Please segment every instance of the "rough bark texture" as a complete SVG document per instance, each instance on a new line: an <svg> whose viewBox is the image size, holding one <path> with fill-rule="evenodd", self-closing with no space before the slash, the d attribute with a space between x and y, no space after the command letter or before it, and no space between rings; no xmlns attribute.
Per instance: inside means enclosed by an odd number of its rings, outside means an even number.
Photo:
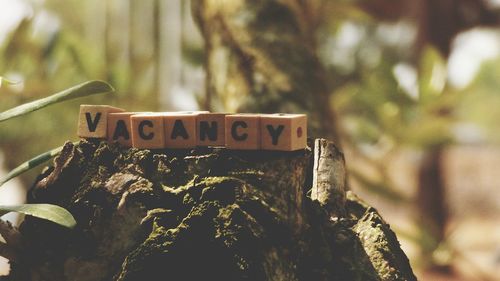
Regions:
<svg viewBox="0 0 500 281"><path fill-rule="evenodd" d="M416 280L393 232L377 212L348 191L344 208L347 216L332 218L326 208L307 196L312 183L313 152L309 149L295 152L233 151L224 149L170 150L153 151L134 149L124 149L99 141L84 141L78 146L67 143L62 153L54 162L54 166L40 175L29 196L29 202L54 203L65 207L73 213L79 225L73 230L64 229L46 221L28 217L21 226L22 248L7 280L72 280L319 280Z"/></svg>

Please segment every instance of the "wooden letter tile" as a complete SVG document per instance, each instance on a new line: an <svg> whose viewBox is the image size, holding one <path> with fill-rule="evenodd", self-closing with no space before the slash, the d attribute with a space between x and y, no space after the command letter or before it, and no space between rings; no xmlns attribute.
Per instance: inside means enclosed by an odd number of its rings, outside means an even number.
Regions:
<svg viewBox="0 0 500 281"><path fill-rule="evenodd" d="M130 117L138 113L128 112L121 112L119 113L108 113L108 124L107 139L109 143L117 142L121 145L125 147L132 147L131 124Z"/></svg>
<svg viewBox="0 0 500 281"><path fill-rule="evenodd" d="M236 149L255 150L260 149L260 115L256 114L233 114L225 116L225 144L228 149Z"/></svg>
<svg viewBox="0 0 500 281"><path fill-rule="evenodd" d="M165 144L167 148L194 148L196 145L196 113L191 114L189 113L165 113L163 119L164 117L165 131Z"/></svg>
<svg viewBox="0 0 500 281"><path fill-rule="evenodd" d="M293 151L295 150L304 149L307 145L307 116L303 114L267 114L261 116L261 139L262 149L267 150Z"/></svg>
<svg viewBox="0 0 500 281"><path fill-rule="evenodd" d="M174 113L185 114L195 114L210 113L210 111L179 111Z"/></svg>
<svg viewBox="0 0 500 281"><path fill-rule="evenodd" d="M197 146L225 146L225 113L198 113L197 116Z"/></svg>
<svg viewBox="0 0 500 281"><path fill-rule="evenodd" d="M80 105L79 121L77 133L79 137L86 138L107 138L107 115L110 113L122 112L125 110L107 105Z"/></svg>
<svg viewBox="0 0 500 281"><path fill-rule="evenodd" d="M131 122L132 134L132 141L133 147L140 148L154 149L158 149L165 148L164 129L164 124L163 120L164 114L158 113L143 113L139 114L135 114L130 117Z"/></svg>

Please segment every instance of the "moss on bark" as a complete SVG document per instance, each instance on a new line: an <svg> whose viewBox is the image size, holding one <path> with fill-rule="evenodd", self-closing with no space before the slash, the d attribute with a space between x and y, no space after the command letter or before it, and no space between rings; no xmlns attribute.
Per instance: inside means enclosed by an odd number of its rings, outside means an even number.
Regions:
<svg viewBox="0 0 500 281"><path fill-rule="evenodd" d="M24 248L19 260L12 264L11 280L89 280L363 280L416 280L394 234L374 210L352 195L347 196L347 216L332 221L326 210L307 196L311 181L311 150L294 152L232 151L224 149L168 150L155 151L132 149L124 149L98 141L84 141L78 146L67 143L62 153L55 161L55 165L40 175L29 195L29 202L45 202L58 204L70 210L78 222L76 229L69 230L36 218L27 218L21 227Z"/></svg>

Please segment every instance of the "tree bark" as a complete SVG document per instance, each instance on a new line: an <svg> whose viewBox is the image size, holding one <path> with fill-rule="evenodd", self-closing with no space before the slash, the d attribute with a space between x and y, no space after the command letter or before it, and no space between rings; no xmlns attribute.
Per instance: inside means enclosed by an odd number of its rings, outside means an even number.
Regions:
<svg viewBox="0 0 500 281"><path fill-rule="evenodd" d="M65 207L76 217L77 228L69 230L39 219L27 217L20 228L21 248L7 280L62 280L121 280L401 280L416 280L394 234L376 211L351 193L335 188L346 198L341 208L336 201L321 204L307 196L313 183L313 151L309 149L294 152L234 151L221 148L201 148L194 150L154 150L124 149L102 142L90 140L75 146L68 142L52 167L41 174L29 194L29 203L53 203ZM345 210L345 215L333 218L328 210L338 208ZM339 177L346 178L340 166ZM331 177L331 182L339 182L339 178ZM331 143L320 141L331 147Z"/></svg>
<svg viewBox="0 0 500 281"><path fill-rule="evenodd" d="M205 67L207 74L206 86L207 98L212 102L209 109L233 112L253 112L274 113L279 112L308 113L311 136L338 140L335 117L329 102L329 89L325 72L315 52L314 30L311 26L309 2L297 0L278 1L274 0L245 0L237 1L193 0L193 14L199 26L205 41Z"/></svg>
<svg viewBox="0 0 500 281"><path fill-rule="evenodd" d="M446 199L446 194L442 161L444 153L444 145L438 145L431 148L423 154L423 158L418 171L418 181L417 204L419 212L418 222L421 229L421 239L426 242L424 247L421 248L422 257L426 260L427 266L434 270L445 271L450 269L448 266L436 265L433 259L433 253L446 238L445 233L446 227L449 217Z"/></svg>

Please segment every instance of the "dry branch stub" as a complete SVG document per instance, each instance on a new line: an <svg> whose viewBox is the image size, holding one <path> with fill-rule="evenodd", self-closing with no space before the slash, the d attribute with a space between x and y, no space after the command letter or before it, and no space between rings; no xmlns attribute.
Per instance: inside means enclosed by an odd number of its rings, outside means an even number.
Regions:
<svg viewBox="0 0 500 281"><path fill-rule="evenodd" d="M346 192L347 190L345 160L342 152L335 146L333 142L323 139L316 139L314 145L314 149L313 180L311 194L311 199L317 201L326 209L332 217L345 216L345 211Z"/></svg>
<svg viewBox="0 0 500 281"><path fill-rule="evenodd" d="M55 203L66 208L74 215L77 225L72 231L36 218L28 217L20 227L22 246L8 278L12 281L29 280L37 281L96 280L298 280L415 280L407 259L401 250L394 234L374 209L368 206L349 192L344 207L346 216L332 222L329 209L308 197L308 187L312 186L313 154L310 148L290 152L276 151L244 151L205 147L188 150L171 149L155 150L128 148L95 139L84 140L78 145L67 143L52 167L42 173L29 193L29 203ZM325 200L330 204L337 202Z"/></svg>

